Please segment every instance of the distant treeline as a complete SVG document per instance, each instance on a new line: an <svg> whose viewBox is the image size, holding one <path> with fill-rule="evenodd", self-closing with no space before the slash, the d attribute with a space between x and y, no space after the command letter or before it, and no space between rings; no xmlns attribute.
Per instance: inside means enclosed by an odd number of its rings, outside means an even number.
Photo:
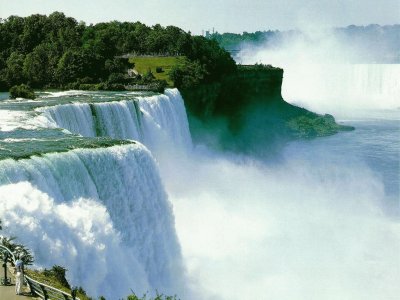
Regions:
<svg viewBox="0 0 400 300"><path fill-rule="evenodd" d="M336 45L346 46L349 51L359 52L356 56L357 62L364 63L400 63L400 25L391 25L383 26L377 25L359 26L352 25L342 28L336 28L326 32L326 38L334 38ZM267 30L269 31L259 31L251 33L245 31L241 34L229 33L218 33L210 34L207 38L217 41L220 46L233 53L247 46L256 47L262 46L268 48L273 48L278 49L283 46L292 44L301 40L305 42L318 43L324 36L313 37L312 35L297 30L283 31L274 30L276 31Z"/></svg>
<svg viewBox="0 0 400 300"><path fill-rule="evenodd" d="M219 46L217 42L200 36L193 36L179 28L174 26L163 27L158 24L150 27L138 22L112 22L87 25L59 12L55 12L48 16L38 14L25 17L11 16L4 20L0 20L0 90L7 90L14 85L25 83L34 88L64 87L71 83L94 84L121 81L129 65L129 60L119 57L127 53L145 54L152 53L162 53L179 54L187 58L182 68L188 67L196 70L197 77L188 80L192 83L204 82L218 80L227 74L236 71L236 66L229 54ZM174 79L181 83L185 80L180 77L185 71L181 70L175 70Z"/></svg>

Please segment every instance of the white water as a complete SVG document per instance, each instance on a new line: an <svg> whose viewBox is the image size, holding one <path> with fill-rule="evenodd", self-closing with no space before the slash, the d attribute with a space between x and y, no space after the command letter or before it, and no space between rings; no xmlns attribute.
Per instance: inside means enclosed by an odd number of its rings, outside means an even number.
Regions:
<svg viewBox="0 0 400 300"><path fill-rule="evenodd" d="M182 97L177 89L169 89L163 94L147 97L140 97L133 100L128 100L89 104L85 103L77 103L62 105L41 109L48 122L47 126L58 127L66 129L73 133L79 134L86 137L102 136L106 136L119 139L130 139L140 141L153 150L166 147L190 149L191 145L191 139L185 110Z"/></svg>
<svg viewBox="0 0 400 300"><path fill-rule="evenodd" d="M284 66L284 79L282 87L282 95L287 101L300 104L321 113L328 111L341 114L343 112L353 109L398 109L400 105L400 65L396 64L366 64L362 65L338 64L289 64Z"/></svg>
<svg viewBox="0 0 400 300"><path fill-rule="evenodd" d="M240 61L245 64L252 64L257 63L270 64L284 69L284 75L282 87L282 96L287 101L307 108L320 113L329 112L337 116L348 115L348 111L386 109L398 109L400 105L400 64L364 64L350 63L357 61L358 53L353 53L349 58L348 45L342 45L328 36L310 36L312 42L298 41L293 41L276 48L246 48L240 54ZM364 50L368 53L368 49Z"/></svg>
<svg viewBox="0 0 400 300"><path fill-rule="evenodd" d="M55 153L20 161L8 160L0 161L0 215L7 234L18 236L20 240L33 250L37 265L49 267L55 264L67 266L72 284L84 286L91 296L105 295L110 300L128 295L131 288L140 294L148 291L153 292L157 289L166 293L174 294L178 291L183 294L184 270L179 246L175 232L173 215L153 159L147 149L140 145L116 146L105 149L83 149L62 153Z"/></svg>
<svg viewBox="0 0 400 300"><path fill-rule="evenodd" d="M347 155L343 155L347 139L357 138L357 131L325 139L291 145L283 151L278 163L271 164L211 151L200 147L183 155L178 149L172 154L173 144L188 144L186 117L182 105L179 110L170 109L171 95L139 98L143 139L152 148L155 144L162 178L174 207L177 230L185 263L200 299L308 299L349 299L354 300L396 299L399 293L400 267L400 245L399 224L397 218L389 218L383 211L381 204L386 198L383 176L384 170L374 170L364 159L362 149L379 146L380 133L387 133L388 145L396 150L395 132L368 130L367 138L378 142L359 148L350 147ZM107 163L121 156L106 150L78 150L72 153L47 155L29 161L31 173L25 171L24 162L9 162L8 170L15 169L12 176L16 181L31 182L5 186L4 195L11 196L9 213L0 217L11 221L24 215L16 232L29 240L30 234L24 235L25 225L32 229L32 236L40 236L38 228L31 225L29 215L35 215L35 222L47 227L45 218L34 209L21 209L29 204L11 201L22 193L29 199L33 197L55 215L55 228L65 229L65 238L82 251L89 249L87 255L104 262L95 273L104 274L117 273L116 268L107 261L108 252L100 252L101 246L88 246L85 241L91 239L123 253L117 258L130 256L124 251L125 244L140 248L123 222L115 221L115 215L129 211L122 198L132 193L130 184L119 182L120 178L144 178L139 175L127 176L132 164L122 160L120 164ZM162 293L178 294L181 299L194 299L181 291L189 286L173 277L174 286L170 289L166 288L173 272L155 273L145 268L140 269L142 252L135 250L134 258L125 264L134 266L148 282L141 281L137 290L157 287ZM69 179L68 188L57 187L47 190L36 186L43 186L32 173L42 169L42 161L53 155L57 156L58 180ZM89 165L95 175L93 181L103 192L97 196L110 201L98 201L91 186L74 175L77 171L86 173L73 158L79 151L86 151L84 162L91 158ZM163 258L169 255L150 244L143 249L154 262L174 261L173 249L168 260ZM154 227L162 231L164 227L157 222L144 222L133 230L152 239ZM92 218L82 213L88 208L96 212L91 230L75 230L83 218ZM145 179L135 187L148 199L153 199L154 188ZM70 211L71 206L79 211L73 224L67 223L63 212ZM125 274L123 270L120 277L114 278L113 285L120 281L123 294L126 290ZM90 128L84 117L76 118L79 128ZM73 252L66 256L66 265L74 265ZM120 124L109 124L110 128L119 128L113 132L122 132ZM78 277L86 270L74 269L73 275ZM52 256L43 264L54 264ZM100 294L101 287L97 285L92 289ZM113 101L111 110L120 111ZM46 180L53 180L50 172L45 176ZM104 160L97 155L97 151L104 153ZM107 232L100 231L99 227L110 228ZM120 232L121 238L115 237L115 232ZM93 286L86 278L85 285ZM155 214L153 220L158 220L159 215ZM36 252L43 252L45 245ZM172 219L165 223L170 227ZM327 101L333 108L334 103Z"/></svg>
<svg viewBox="0 0 400 300"><path fill-rule="evenodd" d="M295 147L285 152L278 166L267 166L251 160L231 159L227 157L199 154L193 156L183 162L182 169L167 171L163 170L167 188L173 200L176 213L178 235L181 241L183 252L189 271L204 289L203 299L278 299L283 300L302 299L353 299L396 299L400 291L397 283L400 278L400 244L399 223L385 216L379 204L385 197L382 179L364 163L357 161L358 152L346 159L337 160L335 152L340 144L336 143L333 147L322 146L314 151L312 146L304 149Z"/></svg>
<svg viewBox="0 0 400 300"><path fill-rule="evenodd" d="M398 109L400 96L400 65L359 65L318 63L298 49L289 57L280 51L261 51L242 58L243 63L263 62L284 68L283 97L288 101L322 113L332 113L337 117L346 119L347 123L356 127L355 131L313 141L294 142L284 149L277 161L268 163L207 153L194 156L184 163L184 170L162 170L166 185L176 208L177 228L182 244L183 253L190 272L196 275L210 299L277 299L281 300L340 299L397 299L400 292L400 227L399 223L400 201L399 189L400 113ZM180 173L179 178L174 177L172 173Z"/></svg>

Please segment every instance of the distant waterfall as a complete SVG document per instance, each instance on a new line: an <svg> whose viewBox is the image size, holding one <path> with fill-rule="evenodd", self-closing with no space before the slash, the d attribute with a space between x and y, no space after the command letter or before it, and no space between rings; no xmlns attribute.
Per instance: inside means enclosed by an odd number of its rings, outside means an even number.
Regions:
<svg viewBox="0 0 400 300"><path fill-rule="evenodd" d="M400 64L336 64L290 64L282 67L284 67L284 77L282 89L282 93L285 100L296 103L303 104L312 109L321 110L340 109L345 110L360 109L394 109L400 107L398 96L400 93Z"/></svg>
<svg viewBox="0 0 400 300"><path fill-rule="evenodd" d="M52 153L17 161L11 159L0 161L0 218L3 222L6 234L15 235L34 251L37 265L49 266L55 264L66 266L73 284L83 285L92 296L105 295L109 300L123 297L130 293L131 288L139 293L158 289L164 293L179 294L183 279L183 269L180 248L175 231L173 214L152 156L146 148L138 144L98 149L79 149L64 153ZM75 105L74 114L88 121L85 105ZM63 112L70 113L70 105Z"/></svg>
<svg viewBox="0 0 400 300"><path fill-rule="evenodd" d="M181 95L177 89L167 89L164 94L147 97L140 97L136 99L98 103L79 103L60 105L49 107L44 110L44 114L47 118L54 126L67 129L68 131L88 137L101 136L106 136L121 139L131 139L139 141L152 148L169 144L182 147L190 147L191 140L186 113Z"/></svg>

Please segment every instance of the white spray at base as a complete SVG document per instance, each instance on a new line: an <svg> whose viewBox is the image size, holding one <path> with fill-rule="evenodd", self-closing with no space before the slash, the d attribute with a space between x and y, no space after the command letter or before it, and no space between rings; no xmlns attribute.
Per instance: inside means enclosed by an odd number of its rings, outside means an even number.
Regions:
<svg viewBox="0 0 400 300"><path fill-rule="evenodd" d="M182 253L190 275L195 278L201 299L229 299L326 300L349 299L356 300L395 299L400 292L398 284L400 277L399 261L400 239L398 221L387 218L381 211L378 202L384 195L383 181L364 164L355 162L352 157L348 159L332 157L329 147L299 149L295 147L286 151L278 166L268 166L248 158L239 158L201 148L180 157L167 154L168 162L159 159L162 178L174 207L177 231L182 247ZM100 205L86 200L91 192L85 190L86 185L77 179L75 184L82 187L79 198L66 204L67 208L82 205ZM142 107L143 119L154 120L155 128L161 128L162 118ZM111 211L118 210L119 203L109 203L113 208L106 207L112 221ZM184 296L179 289L172 292L182 299L194 299ZM118 183L112 180L104 188L118 187ZM121 170L120 166L107 165L103 168ZM154 96L155 108L162 97ZM152 191L143 182L144 193ZM14 175L25 180L26 176L17 172ZM318 139L324 146L327 139ZM59 210L56 206L53 210L56 214ZM120 230L113 224L114 231ZM345 134L357 134L357 131Z"/></svg>
<svg viewBox="0 0 400 300"><path fill-rule="evenodd" d="M180 249L175 232L172 210L166 196L153 159L147 149L140 145L129 145L100 149L79 149L64 153L54 153L19 161L9 160L0 161L0 218L4 223L5 233L18 236L23 243L33 250L38 265L48 267L54 264L67 266L72 284L84 286L90 295L95 296L103 295L110 299L117 299L130 293L131 289L138 293L153 292L157 289L167 294L184 293L184 272Z"/></svg>
<svg viewBox="0 0 400 300"><path fill-rule="evenodd" d="M381 179L366 166L352 161L335 161L327 146L311 154L312 159L307 159L307 153L294 147L277 166L266 166L250 159L235 158L204 152L196 153L170 170L162 170L166 186L174 205L178 235L189 274L195 277L204 290L203 299L230 299L326 300L349 299L356 300L396 299L400 291L397 283L400 278L400 234L398 221L387 218L382 212L378 202L385 196Z"/></svg>

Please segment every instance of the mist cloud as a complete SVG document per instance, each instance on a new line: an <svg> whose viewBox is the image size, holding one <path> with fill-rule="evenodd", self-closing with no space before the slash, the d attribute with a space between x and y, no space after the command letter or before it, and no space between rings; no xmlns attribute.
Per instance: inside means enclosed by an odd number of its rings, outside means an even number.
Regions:
<svg viewBox="0 0 400 300"><path fill-rule="evenodd" d="M334 157L325 152L321 157L313 155L311 160L301 152L294 156L286 151L280 164L267 164L248 158L224 155L208 152L203 149L174 165L174 169L166 168L161 161L161 170L174 207L178 231L189 272L195 276L204 289L204 299L308 299L394 299L400 291L396 283L400 278L399 260L400 236L397 223L386 217L380 206L381 200L385 197L383 183L367 166L354 160L338 162Z"/></svg>

